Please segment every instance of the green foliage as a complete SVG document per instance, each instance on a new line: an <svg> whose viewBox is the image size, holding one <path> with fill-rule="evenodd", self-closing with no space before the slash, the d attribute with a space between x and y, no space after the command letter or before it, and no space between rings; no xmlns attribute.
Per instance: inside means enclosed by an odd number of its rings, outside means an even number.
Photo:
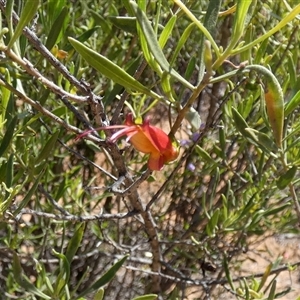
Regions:
<svg viewBox="0 0 300 300"><path fill-rule="evenodd" d="M38 9L39 4L40 0L32 0L34 1L26 2L26 3L22 9L22 12L19 20L17 25L7 46L9 48L13 47L12 46L18 39L20 37L25 26L27 26L30 21L32 20L36 13Z"/></svg>
<svg viewBox="0 0 300 300"><path fill-rule="evenodd" d="M165 299L218 299L222 293L229 299L277 299L283 296L294 297L292 286L282 287L280 277L285 270L293 274L299 263L299 257L287 258L267 245L263 254L269 264L249 273L243 266L259 259L258 242L283 235L299 235L300 213L299 196L300 138L299 20L300 5L290 1L185 1L175 0L143 1L64 1L12 1L0 1L1 19L0 50L0 240L1 264L0 292L9 298L28 299L128 299L136 300ZM151 125L161 128L169 135L174 147L180 146L180 156L159 171L151 172L147 169L144 139L140 148L127 146L137 130L144 130L146 114ZM111 136L118 130L126 130L128 140L113 142ZM130 111L136 118L136 125L120 128ZM153 146L160 142L154 129L144 137ZM109 130L94 131L109 125Z"/></svg>

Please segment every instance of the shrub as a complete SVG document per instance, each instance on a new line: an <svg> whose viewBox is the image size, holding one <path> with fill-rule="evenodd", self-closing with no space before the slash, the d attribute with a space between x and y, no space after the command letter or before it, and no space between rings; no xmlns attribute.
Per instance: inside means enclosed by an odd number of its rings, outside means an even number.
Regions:
<svg viewBox="0 0 300 300"><path fill-rule="evenodd" d="M221 293L239 299L276 299L292 290L278 286L277 276L281 272L294 270L299 263L294 261L284 266L282 258L267 253L270 263L248 276L241 271L241 262L245 261L257 242L273 236L298 233L300 210L298 198L299 130L298 26L297 22L300 6L283 1L186 1L72 1L0 1L2 23L1 36L0 176L1 180L1 293L9 299L103 299L157 299L221 299ZM127 134L126 141L117 140Z"/></svg>

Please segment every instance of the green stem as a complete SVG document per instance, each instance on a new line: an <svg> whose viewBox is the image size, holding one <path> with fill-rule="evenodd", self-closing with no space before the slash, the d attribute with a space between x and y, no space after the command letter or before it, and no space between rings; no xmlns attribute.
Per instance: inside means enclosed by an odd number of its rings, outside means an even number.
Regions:
<svg viewBox="0 0 300 300"><path fill-rule="evenodd" d="M192 106L195 101L201 92L210 82L211 75L210 73L206 73L202 81L197 87L185 105L179 112L175 122L173 125L169 134L169 135L172 139L175 135L175 134L181 125L184 118L185 118L186 114Z"/></svg>

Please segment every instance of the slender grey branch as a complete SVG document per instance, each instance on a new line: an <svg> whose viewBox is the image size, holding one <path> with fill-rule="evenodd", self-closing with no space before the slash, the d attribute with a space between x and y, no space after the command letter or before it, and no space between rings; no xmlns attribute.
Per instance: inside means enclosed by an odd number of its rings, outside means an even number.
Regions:
<svg viewBox="0 0 300 300"><path fill-rule="evenodd" d="M161 257L161 251L155 222L150 211L146 211L137 189L133 189L128 195L130 203L133 208L133 212L139 213L142 217L144 221L144 225L146 234L148 235L153 257L152 268L153 272L159 273L161 269L161 263L160 265ZM124 160L119 150L116 145L112 145L110 149L110 154L114 162L114 165L119 174L119 177L125 177L124 183L126 188L130 186L134 183L134 181L127 170ZM152 292L160 292L160 277L155 275L152 278Z"/></svg>
<svg viewBox="0 0 300 300"><path fill-rule="evenodd" d="M184 276L178 277L168 275L161 273L159 273L160 276L171 280L175 282L180 282L184 281L186 284L191 285L202 286L207 287L205 286L223 285L228 283L228 280L225 278L220 279L200 280L194 280L189 277ZM281 272L287 271L291 268L299 267L300 265L300 261L288 266L283 266L270 271L270 275L282 273ZM244 280L251 280L254 278L259 278L263 277L264 273L265 272L244 276L240 276L233 278L232 277L232 281L237 282ZM125 266L125 268L132 270L141 272L154 275L152 271L148 270L143 269L145 268L140 268L129 266Z"/></svg>
<svg viewBox="0 0 300 300"><path fill-rule="evenodd" d="M0 50L4 52L11 60L15 62L23 68L27 73L31 75L42 83L46 86L56 94L62 97L64 97L76 102L81 103L86 103L88 100L88 96L79 96L69 93L65 91L60 87L56 85L56 84L49 80L44 76L33 66L31 62L24 58L24 59L21 58L17 55L10 49L8 49L3 44L0 48Z"/></svg>
<svg viewBox="0 0 300 300"><path fill-rule="evenodd" d="M19 91L17 90L4 79L2 75L0 75L0 85L4 86L6 88L25 102L30 105L38 111L42 113L44 115L50 118L60 125L62 126L69 131L73 132L77 134L83 133L83 131L74 126L71 125L67 123L62 119L52 113L41 105L40 103L33 100ZM98 143L102 143L103 141L95 137L90 135L89 139L94 141Z"/></svg>
<svg viewBox="0 0 300 300"><path fill-rule="evenodd" d="M83 94L88 95L88 92L84 85L75 77L71 74L68 70L50 51L41 43L40 39L36 36L34 32L32 31L27 27L23 28L23 33L33 46L38 51L51 63L53 67L61 73L68 81L79 89ZM12 20L15 25L19 22L19 17L13 10L12 16ZM0 2L0 7L1 11L5 14L6 5L6 1L2 0Z"/></svg>
<svg viewBox="0 0 300 300"><path fill-rule="evenodd" d="M62 97L66 97L71 100L78 102L88 102L95 116L96 124L102 126L102 121L108 122L104 111L104 107L100 97L94 94L87 83L81 80L81 81L71 74L67 68L47 49L33 31L26 27L22 30L24 35L38 52L58 71L73 85L85 96L79 96L68 93L62 89L56 89L57 85L52 85L43 75L39 80L44 83L47 82L46 86L55 92ZM12 15L12 20L15 25L19 22L19 17L13 10ZM0 10L5 14L6 5L6 1L0 0ZM91 126L86 126L87 128L91 128Z"/></svg>
<svg viewBox="0 0 300 300"><path fill-rule="evenodd" d="M120 189L121 184L124 182L125 178L126 177L120 177L120 179L113 184L111 188L112 192L113 192L116 194L118 194L123 197L128 195L130 194L132 190L136 190L142 182L143 182L150 176L151 172L152 171L148 169L144 172L143 172L141 176L130 185L130 186L123 190Z"/></svg>
<svg viewBox="0 0 300 300"><path fill-rule="evenodd" d="M38 189L42 194L46 195L45 196L51 203L54 207L56 209L61 213L64 215L71 215L71 214L58 204L55 200L44 188L41 184L38 185Z"/></svg>
<svg viewBox="0 0 300 300"><path fill-rule="evenodd" d="M129 218L137 214L139 213L137 212L122 213L112 214L103 214L101 213L97 215L82 215L84 216L78 215L79 216L70 214L66 215L57 215L52 213L48 213L34 210L26 208L27 209L22 209L18 215L17 214L16 219L19 220L24 214L28 214L54 220L61 221L83 222L107 220L120 219Z"/></svg>
<svg viewBox="0 0 300 300"><path fill-rule="evenodd" d="M115 181L117 180L117 178L107 171L89 159L82 155L77 151L74 150L68 146L60 139L56 140L67 150L71 153L72 153L79 158L87 162L94 167ZM50 133L48 134L53 134L52 130L49 127L43 120L42 118L39 118L39 120L47 130ZM107 187L104 188L107 189Z"/></svg>

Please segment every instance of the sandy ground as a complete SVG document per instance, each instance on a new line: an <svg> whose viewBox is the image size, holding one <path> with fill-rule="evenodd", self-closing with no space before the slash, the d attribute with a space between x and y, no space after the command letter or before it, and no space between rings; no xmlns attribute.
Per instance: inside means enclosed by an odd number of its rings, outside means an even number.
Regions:
<svg viewBox="0 0 300 300"><path fill-rule="evenodd" d="M278 261L276 268L291 265L300 261L300 237L295 235L279 235L276 237L267 237L260 242L251 246L247 253L237 258L237 266L240 265L235 276L248 276L264 272L269 264ZM286 300L300 300L300 267L299 267L292 271L284 271L279 273L276 279L277 281L276 292L279 293L291 287L291 292L277 299ZM223 289L219 289L215 299L237 299L236 297ZM269 295L269 289L263 298L264 300ZM269 285L266 283L262 289L262 292ZM276 275L270 275L268 282ZM237 282L235 286L239 286ZM249 283L252 280L248 280Z"/></svg>

